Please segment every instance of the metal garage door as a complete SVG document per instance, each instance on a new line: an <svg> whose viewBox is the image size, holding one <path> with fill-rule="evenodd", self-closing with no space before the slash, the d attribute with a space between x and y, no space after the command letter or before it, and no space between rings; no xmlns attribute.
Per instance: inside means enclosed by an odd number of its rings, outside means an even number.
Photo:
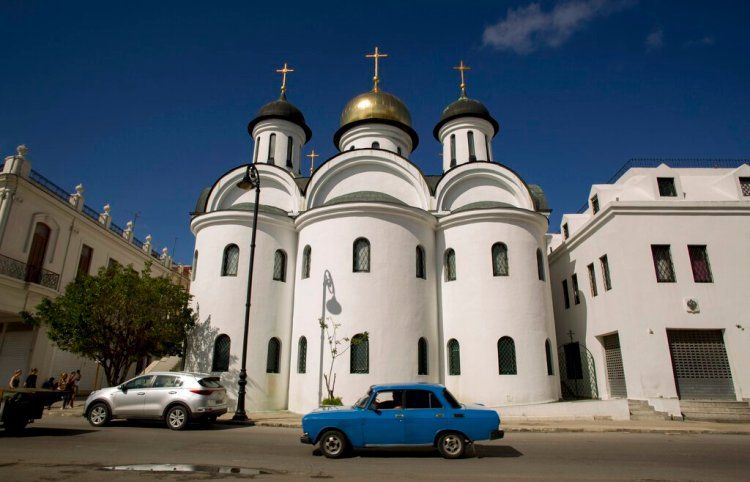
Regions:
<svg viewBox="0 0 750 482"><path fill-rule="evenodd" d="M678 394L681 399L736 399L734 391L732 377L721 330L667 330L669 346Z"/></svg>
<svg viewBox="0 0 750 482"><path fill-rule="evenodd" d="M615 334L604 336L602 339L605 351L605 356L610 396L614 398L627 398L626 384L620 344L619 336L616 332Z"/></svg>
<svg viewBox="0 0 750 482"><path fill-rule="evenodd" d="M0 383L5 386L15 370L20 368L24 372L21 379L22 384L27 374L30 350L33 337L33 331L29 330L27 331L7 331L0 347Z"/></svg>

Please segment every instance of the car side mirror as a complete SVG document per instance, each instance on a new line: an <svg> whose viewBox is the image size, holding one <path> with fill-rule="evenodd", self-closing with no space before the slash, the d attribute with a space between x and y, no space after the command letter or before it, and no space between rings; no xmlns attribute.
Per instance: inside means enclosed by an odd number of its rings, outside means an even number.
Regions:
<svg viewBox="0 0 750 482"><path fill-rule="evenodd" d="M118 387L123 393L127 393L127 388L124 384Z"/></svg>
<svg viewBox="0 0 750 482"><path fill-rule="evenodd" d="M368 408L368 410L370 410L379 415L381 412L374 404L370 404L370 405Z"/></svg>

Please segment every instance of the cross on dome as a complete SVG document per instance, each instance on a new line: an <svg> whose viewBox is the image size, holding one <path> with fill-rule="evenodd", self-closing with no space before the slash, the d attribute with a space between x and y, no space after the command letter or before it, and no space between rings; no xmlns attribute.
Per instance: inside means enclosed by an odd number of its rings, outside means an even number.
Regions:
<svg viewBox="0 0 750 482"><path fill-rule="evenodd" d="M282 75L281 94L281 98L285 98L287 89L286 84L287 73L294 72L294 69L288 67L287 63L285 61L283 68L274 70L277 73L281 73Z"/></svg>
<svg viewBox="0 0 750 482"><path fill-rule="evenodd" d="M308 155L304 156L310 158L311 162L310 167L310 173L312 176L312 174L314 170L314 166L315 158L320 156L319 155L315 153L314 149L312 149L310 154L306 154Z"/></svg>
<svg viewBox="0 0 750 482"><path fill-rule="evenodd" d="M472 68L463 63L463 60L461 60L459 66L452 67L454 70L458 70L460 72L461 82L460 86L461 92L460 98L466 98L466 90L465 77L464 72Z"/></svg>
<svg viewBox="0 0 750 482"><path fill-rule="evenodd" d="M384 54L379 52L379 48L375 45L374 53L370 53L365 55L366 58L374 58L374 63L373 92L379 92L379 59L388 57L388 54Z"/></svg>

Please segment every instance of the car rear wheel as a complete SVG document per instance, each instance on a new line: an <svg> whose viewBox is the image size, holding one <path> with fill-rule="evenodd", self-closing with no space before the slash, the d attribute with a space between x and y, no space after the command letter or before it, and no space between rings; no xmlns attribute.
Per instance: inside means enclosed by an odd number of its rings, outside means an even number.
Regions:
<svg viewBox="0 0 750 482"><path fill-rule="evenodd" d="M320 439L320 449L324 456L328 458L341 458L348 452L349 444L344 434L336 430L331 430L324 432Z"/></svg>
<svg viewBox="0 0 750 482"><path fill-rule="evenodd" d="M440 453L445 459L456 459L460 458L464 455L466 448L466 441L464 436L458 433L452 432L441 435L438 441L437 446Z"/></svg>
<svg viewBox="0 0 750 482"><path fill-rule="evenodd" d="M189 414L186 408L180 405L177 405L170 408L167 412L165 417L168 428L175 430L182 430L187 427L189 419Z"/></svg>
<svg viewBox="0 0 750 482"><path fill-rule="evenodd" d="M88 412L87 418L89 422L92 426L99 427L106 425L110 421L111 417L111 413L109 408L104 402L93 403Z"/></svg>

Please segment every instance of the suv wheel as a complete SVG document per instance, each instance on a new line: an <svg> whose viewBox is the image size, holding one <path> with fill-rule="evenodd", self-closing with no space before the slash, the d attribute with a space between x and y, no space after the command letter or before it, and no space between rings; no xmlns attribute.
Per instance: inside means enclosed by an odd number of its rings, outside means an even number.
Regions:
<svg viewBox="0 0 750 482"><path fill-rule="evenodd" d="M439 439L437 445L439 451L442 456L447 459L457 459L463 457L466 447L466 443L465 438L462 434L451 432L442 435Z"/></svg>
<svg viewBox="0 0 750 482"><path fill-rule="evenodd" d="M345 436L340 431L334 430L324 432L320 439L320 449L324 456L328 458L341 458L346 454L349 448L349 444Z"/></svg>
<svg viewBox="0 0 750 482"><path fill-rule="evenodd" d="M99 427L106 425L110 421L111 417L111 413L109 408L106 403L101 402L97 402L92 405L89 409L87 416L88 421L92 426Z"/></svg>
<svg viewBox="0 0 750 482"><path fill-rule="evenodd" d="M183 405L177 405L170 408L167 412L165 417L168 428L175 430L183 430L188 424L189 419L189 415L188 411Z"/></svg>

